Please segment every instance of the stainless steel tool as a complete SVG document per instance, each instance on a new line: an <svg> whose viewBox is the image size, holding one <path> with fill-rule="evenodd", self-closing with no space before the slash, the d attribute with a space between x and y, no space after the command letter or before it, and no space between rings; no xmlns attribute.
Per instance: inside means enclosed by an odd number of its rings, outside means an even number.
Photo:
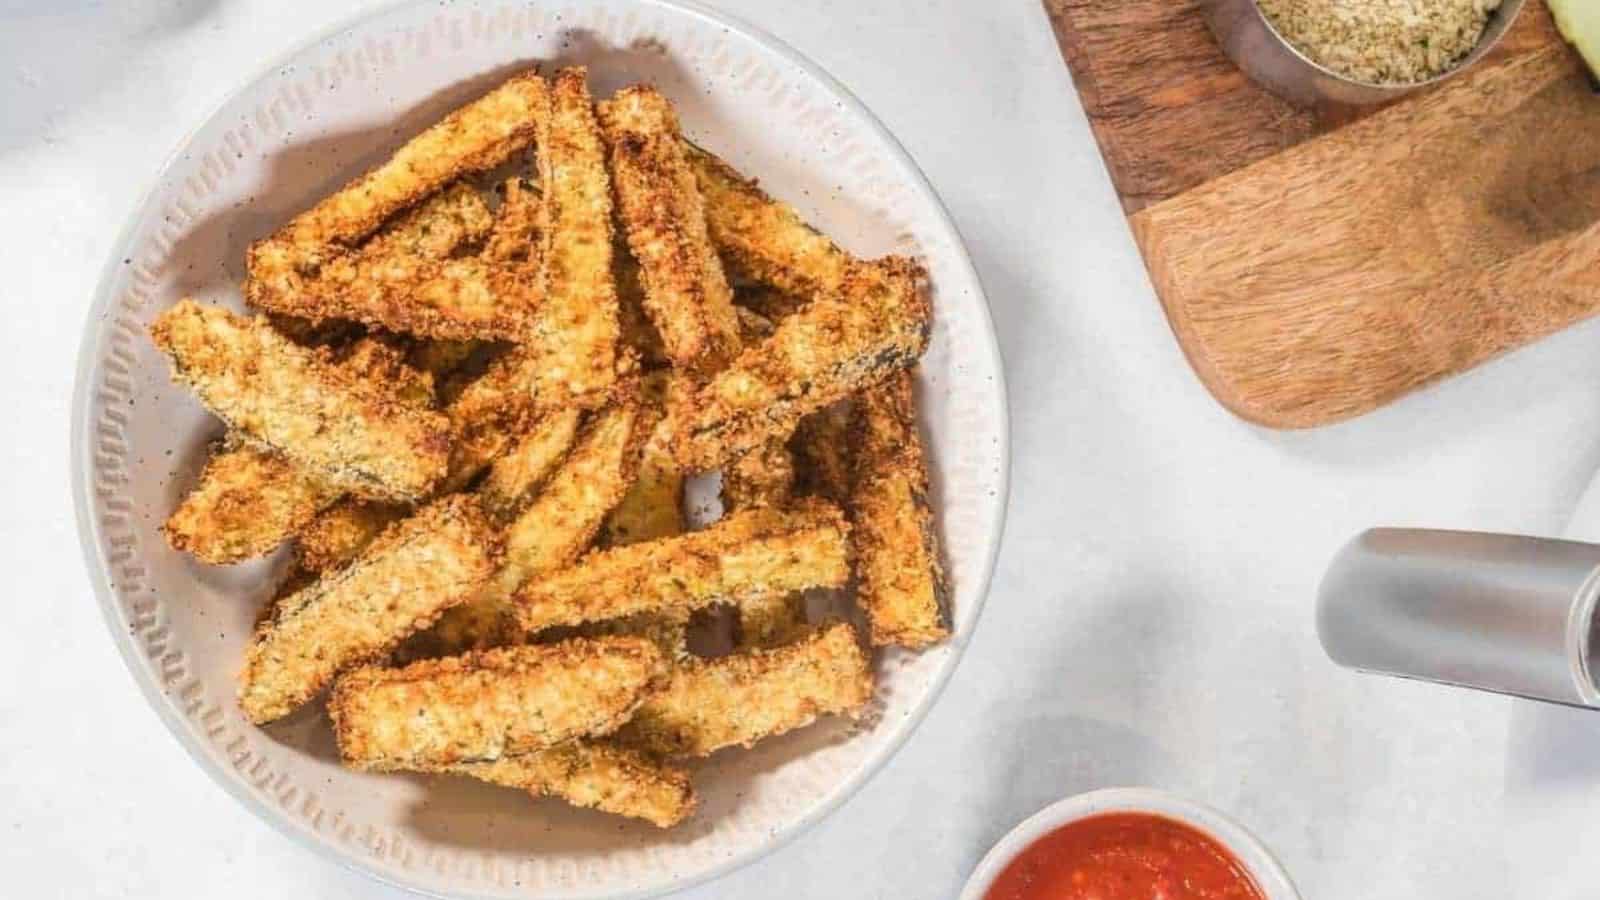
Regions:
<svg viewBox="0 0 1600 900"><path fill-rule="evenodd" d="M1600 591L1600 544L1472 532L1379 528L1362 533L1338 552L1322 580L1318 603L1318 631L1325 650L1335 662L1354 669L1438 682L1576 706L1600 707L1600 688L1596 682L1600 636L1596 629L1596 606Z"/></svg>

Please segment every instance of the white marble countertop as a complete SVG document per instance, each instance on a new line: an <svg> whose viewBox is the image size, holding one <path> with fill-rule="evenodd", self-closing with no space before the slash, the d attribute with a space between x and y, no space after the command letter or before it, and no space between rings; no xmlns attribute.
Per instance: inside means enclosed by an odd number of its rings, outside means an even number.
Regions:
<svg viewBox="0 0 1600 900"><path fill-rule="evenodd" d="M1361 528L1378 523L1558 533L1600 460L1600 325L1587 324L1353 423L1310 433L1278 434L1246 426L1215 405L1189 371L1161 316L1038 0L762 1L726 4L795 44L850 86L881 116L930 175L963 230L989 293L1007 364L1014 426L1014 487L1005 544L985 619L950 689L896 760L834 817L767 859L684 897L951 897L984 850L1014 823L1057 797L1101 786L1138 783L1177 791L1232 811L1277 851L1309 899L1515 897L1503 806L1509 700L1348 673L1328 663L1313 635L1313 587L1335 547ZM221 97L272 57L357 10L344 0L0 1L0 257L7 322L0 334L0 406L6 417L0 545L7 583L0 624L0 893L27 898L183 896L377 898L395 894L316 857L251 817L197 769L144 703L107 636L83 572L70 509L66 449L73 360L94 281L122 220L163 158Z"/></svg>

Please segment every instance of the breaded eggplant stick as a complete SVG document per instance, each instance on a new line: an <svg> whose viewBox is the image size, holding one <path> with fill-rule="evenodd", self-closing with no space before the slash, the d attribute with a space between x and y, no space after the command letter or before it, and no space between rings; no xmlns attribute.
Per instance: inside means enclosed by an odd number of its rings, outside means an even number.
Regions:
<svg viewBox="0 0 1600 900"><path fill-rule="evenodd" d="M520 410L547 410L572 405L594 408L606 403L619 376L633 369L636 361L620 347L620 323L613 268L613 229L611 187L603 147L586 84L586 70L580 67L558 71L551 87L551 115L540 124L538 164L544 206L541 239L541 304L532 334L518 347L494 363L482 378L467 387L453 407L453 420L479 422Z"/></svg>
<svg viewBox="0 0 1600 900"><path fill-rule="evenodd" d="M856 448L852 493L849 505L854 526L859 603L866 615L872 645L892 644L920 648L945 639L950 634L946 620L947 587L935 526L928 498L928 472L916 423L911 372L902 372L862 394L856 403L852 445Z"/></svg>
<svg viewBox="0 0 1600 900"><path fill-rule="evenodd" d="M343 489L305 474L286 458L239 441L225 441L211 456L194 486L161 529L169 545L206 563L222 565L266 555L345 493Z"/></svg>
<svg viewBox="0 0 1600 900"><path fill-rule="evenodd" d="M290 536L308 526L319 513L339 499L345 490L292 464L286 458L233 437L213 454L195 486L162 528L170 545L211 564L228 564L269 553ZM357 341L345 351L338 364L346 372L381 389L392 390L403 401L425 409L432 402L432 377L405 366L399 351L370 336Z"/></svg>
<svg viewBox="0 0 1600 900"><path fill-rule="evenodd" d="M494 167L528 144L550 114L549 91L539 76L529 73L511 79L481 99L461 108L401 148L389 161L291 221L282 231L251 246L247 258L246 300L267 310L315 319L343 318L413 334L448 339L483 338L517 339L528 333L538 300L539 280L522 267L500 265L481 259L437 260L380 242L356 250L354 244L377 228L385 218L416 202L462 174Z"/></svg>
<svg viewBox="0 0 1600 900"><path fill-rule="evenodd" d="M494 460L478 492L488 513L498 521L509 522L535 497L538 489L555 470L576 442L582 412L574 407L547 414L531 424L527 430L513 441L508 449Z"/></svg>
<svg viewBox="0 0 1600 900"><path fill-rule="evenodd" d="M573 567L529 581L511 598L519 621L526 631L616 618L644 612L688 611L719 603L822 587L841 587L849 577L848 526L839 510L821 501L805 501L788 510L760 508L734 514L702 530L683 535L595 552Z"/></svg>
<svg viewBox="0 0 1600 900"><path fill-rule="evenodd" d="M820 628L801 641L771 650L760 650L690 663L674 671L665 687L650 696L619 734L618 742L663 755L704 756L727 746L744 746L812 723L823 714L860 715L871 698L873 687L869 662L852 628L844 622Z"/></svg>
<svg viewBox="0 0 1600 900"><path fill-rule="evenodd" d="M492 169L532 143L538 123L549 115L549 93L546 83L532 71L514 76L479 99L461 107L404 145L390 159L292 220L282 231L261 243L289 244L297 256L296 264L316 264L331 245L352 246L379 228L385 220L464 174Z"/></svg>
<svg viewBox="0 0 1600 900"><path fill-rule="evenodd" d="M296 557L302 569L312 572L322 572L343 566L358 557L388 526L410 514L410 508L404 505L346 497L322 512L296 536Z"/></svg>
<svg viewBox="0 0 1600 900"><path fill-rule="evenodd" d="M747 179L711 153L685 142L688 158L703 197L709 233L731 275L769 285L801 299L837 293L843 288L853 259L830 239L807 224L792 207L768 196L753 179Z"/></svg>
<svg viewBox="0 0 1600 900"><path fill-rule="evenodd" d="M326 574L278 604L270 619L261 623L248 650L239 693L240 705L252 722L265 723L287 715L331 683L339 672L384 657L411 633L432 623L446 608L463 601L492 577L499 556L498 539L473 498L458 495L435 502L414 516L391 527L349 566Z"/></svg>
<svg viewBox="0 0 1600 900"><path fill-rule="evenodd" d="M673 451L680 464L693 471L709 470L774 438L788 437L800 418L914 363L926 347L932 311L921 285L921 268L908 259L891 257L851 266L838 293L823 294L779 324L772 336L746 350L733 364L695 392L688 392L671 412L678 425Z"/></svg>
<svg viewBox="0 0 1600 900"><path fill-rule="evenodd" d="M506 562L493 583L468 602L447 612L436 626L407 644L401 657L412 659L490 647L516 640L521 634L507 600L511 592L527 578L571 565L593 541L605 517L628 490L637 475L642 444L655 419L634 398L593 415L572 450L531 502L506 530Z"/></svg>
<svg viewBox="0 0 1600 900"><path fill-rule="evenodd" d="M557 797L575 806L640 819L665 829L681 822L694 812L697 802L687 771L661 764L645 754L602 741L574 741L544 750L516 756L504 756L496 761L458 764L441 770L504 786L525 790L537 797Z"/></svg>
<svg viewBox="0 0 1600 900"><path fill-rule="evenodd" d="M475 190L470 194L483 207L481 217L473 219L475 224L488 223L480 230L474 229L473 238L488 236L481 255L490 262L523 266L535 271L538 263L538 224L543 202L538 192L519 177L507 179L502 189L502 202L497 210L491 213ZM410 350L410 364L439 378L456 372L486 344L480 340L436 340L418 339ZM443 194L424 202L420 210L435 203Z"/></svg>
<svg viewBox="0 0 1600 900"><path fill-rule="evenodd" d="M659 650L643 637L612 637L592 640L577 638L555 645L521 645L420 662L398 669L364 667L345 674L335 685L328 706L342 758L349 767L366 771L429 770L539 751L573 739L609 733L629 717L666 668Z"/></svg>
<svg viewBox="0 0 1600 900"><path fill-rule="evenodd" d="M155 344L171 357L176 379L190 387L210 410L240 434L278 452L297 465L337 486L363 494L403 501L421 500L444 474L448 458L448 421L441 415L409 406L393 393L366 382L273 331L262 318L252 319L186 299L160 315L150 328Z"/></svg>
<svg viewBox="0 0 1600 900"><path fill-rule="evenodd" d="M684 476L670 456L671 424L664 417L667 393L672 389L675 376L664 370L649 374L642 379L642 400L659 418L643 448L637 479L605 520L601 541L608 546L617 546L681 534L686 527L683 511Z"/></svg>
<svg viewBox="0 0 1600 900"><path fill-rule="evenodd" d="M673 365L694 375L707 375L726 367L742 346L730 288L707 232L704 205L681 138L678 121L670 102L651 86L637 85L623 89L598 106L598 116L608 145L620 216L632 254L640 265L645 308Z"/></svg>

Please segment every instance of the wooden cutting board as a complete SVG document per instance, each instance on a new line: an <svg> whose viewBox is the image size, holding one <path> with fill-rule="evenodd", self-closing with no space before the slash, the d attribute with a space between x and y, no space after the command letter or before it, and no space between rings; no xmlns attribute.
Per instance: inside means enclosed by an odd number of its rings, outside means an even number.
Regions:
<svg viewBox="0 0 1600 900"><path fill-rule="evenodd" d="M1249 421L1280 428L1312 427L1352 417L1600 312L1600 102L1580 61L1562 42L1544 5L1531 0L1497 52L1466 73L1380 109L1295 109L1255 86L1223 55L1204 25L1198 0L1045 0L1065 57L1172 328L1200 378L1223 405Z"/></svg>

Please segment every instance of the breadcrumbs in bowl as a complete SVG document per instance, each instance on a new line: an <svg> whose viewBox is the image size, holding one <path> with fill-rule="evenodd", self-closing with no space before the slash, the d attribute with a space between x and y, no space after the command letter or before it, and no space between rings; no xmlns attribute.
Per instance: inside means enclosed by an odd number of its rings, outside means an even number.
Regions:
<svg viewBox="0 0 1600 900"><path fill-rule="evenodd" d="M1257 0L1261 12L1282 37L1312 61L1350 79L1373 85L1406 85L1429 81L1459 66L1479 44L1502 0Z"/></svg>

